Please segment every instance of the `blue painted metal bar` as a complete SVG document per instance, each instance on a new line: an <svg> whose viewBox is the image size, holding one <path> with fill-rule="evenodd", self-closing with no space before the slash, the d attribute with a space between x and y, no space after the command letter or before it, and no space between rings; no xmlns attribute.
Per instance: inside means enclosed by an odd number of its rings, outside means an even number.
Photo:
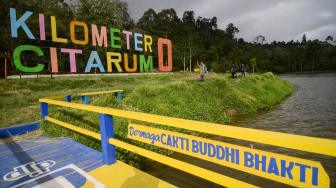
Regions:
<svg viewBox="0 0 336 188"><path fill-rule="evenodd" d="M118 92L116 93L118 101L121 102L123 98L123 92Z"/></svg>
<svg viewBox="0 0 336 188"><path fill-rule="evenodd" d="M66 103L67 102L71 102L71 95L66 95L65 98Z"/></svg>
<svg viewBox="0 0 336 188"><path fill-rule="evenodd" d="M89 97L87 96L81 96L81 100L83 104L89 104Z"/></svg>
<svg viewBox="0 0 336 188"><path fill-rule="evenodd" d="M109 144L109 138L113 138L114 136L114 126L113 117L110 115L103 114L99 114L100 133L101 135L101 143L103 158L103 163L106 164L112 164L116 162L116 149L114 145Z"/></svg>
<svg viewBox="0 0 336 188"><path fill-rule="evenodd" d="M8 127L4 128L0 128L0 138L4 138L19 135L24 134L28 132L37 130L39 127L39 122L32 122L34 123L30 123L15 125Z"/></svg>
<svg viewBox="0 0 336 188"><path fill-rule="evenodd" d="M41 118L44 119L46 115L47 117L48 114L48 104L43 102L40 103Z"/></svg>

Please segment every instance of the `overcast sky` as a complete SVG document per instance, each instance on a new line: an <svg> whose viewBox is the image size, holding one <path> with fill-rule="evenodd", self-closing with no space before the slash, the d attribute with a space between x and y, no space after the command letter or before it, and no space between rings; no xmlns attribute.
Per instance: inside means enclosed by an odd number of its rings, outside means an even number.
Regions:
<svg viewBox="0 0 336 188"><path fill-rule="evenodd" d="M275 40L282 41L297 40L301 40L303 34L306 33L308 39L317 39L324 40L329 35L333 36L336 40L336 0L123 0L128 3L129 11L132 18L137 21L147 9L152 8L157 12L163 9L174 8L181 19L184 10L194 10L196 19L198 16L205 17L211 17L216 16L218 20L218 28L225 29L228 23L233 22L240 30L238 37L242 37L247 41L251 41L259 34L265 36L268 42Z"/></svg>

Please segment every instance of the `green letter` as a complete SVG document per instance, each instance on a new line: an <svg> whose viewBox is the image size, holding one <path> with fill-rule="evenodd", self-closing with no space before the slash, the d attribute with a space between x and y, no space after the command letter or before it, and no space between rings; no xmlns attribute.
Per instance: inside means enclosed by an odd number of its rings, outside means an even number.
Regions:
<svg viewBox="0 0 336 188"><path fill-rule="evenodd" d="M16 47L13 53L13 57L14 63L17 69L23 72L29 72L33 73L42 71L44 67L44 65L42 64L38 64L38 65L34 67L30 67L24 66L21 62L21 52L24 51L32 51L36 52L38 56L43 56L44 54L42 50L38 47L31 45L22 45L17 47Z"/></svg>
<svg viewBox="0 0 336 188"><path fill-rule="evenodd" d="M148 56L147 62L144 55L140 55L140 72L143 72L145 70L147 72L152 71L153 67L153 63L152 56Z"/></svg>
<svg viewBox="0 0 336 188"><path fill-rule="evenodd" d="M115 33L120 33L120 30L115 28L110 28L111 45L112 48L121 48L121 45L119 44L116 44L115 41L119 41L120 44L121 39L120 37L116 36L115 37Z"/></svg>

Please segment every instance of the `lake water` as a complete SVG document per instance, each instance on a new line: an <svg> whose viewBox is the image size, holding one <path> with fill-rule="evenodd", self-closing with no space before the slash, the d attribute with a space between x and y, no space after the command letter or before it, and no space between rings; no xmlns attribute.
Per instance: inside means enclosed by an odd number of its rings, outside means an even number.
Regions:
<svg viewBox="0 0 336 188"><path fill-rule="evenodd" d="M271 109L258 112L258 113L240 116L233 120L232 124L238 126L266 130L310 136L333 139L336 140L336 74L315 74L313 75L281 75L282 78L291 82L296 86L295 92L283 102ZM154 168L150 170L150 173L175 185L182 187L220 187L200 178L195 177L188 174L160 164L156 163ZM223 174L244 181L263 187L287 187L285 185L247 174L239 171L224 167L187 156L177 154L174 157ZM328 173L331 181L331 187L336 187L336 158L288 149L258 144L253 144L254 148L307 159L321 162ZM250 143L226 138L210 137L215 139L242 145L249 146Z"/></svg>

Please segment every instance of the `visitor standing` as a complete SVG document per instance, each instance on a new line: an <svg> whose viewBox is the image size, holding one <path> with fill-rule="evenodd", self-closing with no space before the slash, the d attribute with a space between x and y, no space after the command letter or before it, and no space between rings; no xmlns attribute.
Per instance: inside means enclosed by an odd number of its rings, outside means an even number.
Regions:
<svg viewBox="0 0 336 188"><path fill-rule="evenodd" d="M197 60L197 65L199 66L200 74L200 81L204 81L205 75L207 73L207 69L204 63L203 62L199 63Z"/></svg>
<svg viewBox="0 0 336 188"><path fill-rule="evenodd" d="M241 66L241 71L242 77L245 77L246 73L247 69L246 71L246 67L243 63Z"/></svg>
<svg viewBox="0 0 336 188"><path fill-rule="evenodd" d="M232 64L231 72L231 76L232 78L236 78L236 74L238 69L237 64L233 63L235 64Z"/></svg>

